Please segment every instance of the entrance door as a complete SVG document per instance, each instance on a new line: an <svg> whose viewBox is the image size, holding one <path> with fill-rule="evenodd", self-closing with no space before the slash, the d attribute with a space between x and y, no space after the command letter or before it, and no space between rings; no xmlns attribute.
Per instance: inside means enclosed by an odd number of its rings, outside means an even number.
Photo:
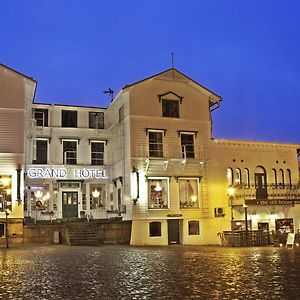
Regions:
<svg viewBox="0 0 300 300"><path fill-rule="evenodd" d="M266 177L265 174L261 173L255 173L255 177L256 195L256 199L266 199L268 198L267 195L266 181Z"/></svg>
<svg viewBox="0 0 300 300"><path fill-rule="evenodd" d="M77 218L78 216L78 192L62 192L62 209L63 217L66 218Z"/></svg>
<svg viewBox="0 0 300 300"><path fill-rule="evenodd" d="M168 244L179 244L179 233L180 228L179 223L180 225L180 220L168 220Z"/></svg>

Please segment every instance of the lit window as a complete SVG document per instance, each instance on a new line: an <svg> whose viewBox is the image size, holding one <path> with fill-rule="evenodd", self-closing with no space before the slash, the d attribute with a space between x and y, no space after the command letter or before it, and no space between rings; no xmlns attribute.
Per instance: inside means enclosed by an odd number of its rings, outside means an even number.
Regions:
<svg viewBox="0 0 300 300"><path fill-rule="evenodd" d="M63 110L62 111L62 127L68 127L77 128L77 111Z"/></svg>
<svg viewBox="0 0 300 300"><path fill-rule="evenodd" d="M91 142L91 164L94 165L103 165L104 163L104 142Z"/></svg>
<svg viewBox="0 0 300 300"><path fill-rule="evenodd" d="M90 209L104 208L106 203L106 197L105 184L91 184L90 187Z"/></svg>
<svg viewBox="0 0 300 300"><path fill-rule="evenodd" d="M161 222L150 222L149 225L149 233L150 237L161 236Z"/></svg>
<svg viewBox="0 0 300 300"><path fill-rule="evenodd" d="M244 184L246 188L250 188L250 178L249 169L245 168L243 172L243 181L242 181Z"/></svg>
<svg viewBox="0 0 300 300"><path fill-rule="evenodd" d="M179 192L180 208L198 208L199 206L198 191L199 180L190 178L189 179L181 178L179 180Z"/></svg>
<svg viewBox="0 0 300 300"><path fill-rule="evenodd" d="M163 117L168 117L179 118L179 101L177 100L172 100L162 99L162 113Z"/></svg>
<svg viewBox="0 0 300 300"><path fill-rule="evenodd" d="M149 156L152 157L163 157L163 132L159 131L150 131L148 132L149 138Z"/></svg>
<svg viewBox="0 0 300 300"><path fill-rule="evenodd" d="M149 200L148 201L148 205L149 209L163 209L168 208L168 197L169 197L168 193L168 189L169 179L167 178L148 178L148 196Z"/></svg>
<svg viewBox="0 0 300 300"><path fill-rule="evenodd" d="M198 235L200 234L199 225L199 221L189 221L188 224L188 229L189 235Z"/></svg>
<svg viewBox="0 0 300 300"><path fill-rule="evenodd" d="M195 157L194 150L194 134L183 134L182 132L181 137L182 155L183 158L193 158Z"/></svg>
<svg viewBox="0 0 300 300"><path fill-rule="evenodd" d="M235 171L235 183L236 185L240 185L242 184L241 171L238 167Z"/></svg>
<svg viewBox="0 0 300 300"><path fill-rule="evenodd" d="M227 179L229 187L231 185L233 185L233 170L230 168L228 168L227 171Z"/></svg>
<svg viewBox="0 0 300 300"><path fill-rule="evenodd" d="M0 176L0 211L5 211L6 209L10 210L12 209L11 192L12 187L11 183L12 179L11 176L6 176L2 175L4 176Z"/></svg>
<svg viewBox="0 0 300 300"><path fill-rule="evenodd" d="M63 163L66 164L77 164L77 142L75 141L63 141Z"/></svg>
<svg viewBox="0 0 300 300"><path fill-rule="evenodd" d="M89 112L89 128L100 129L104 129L104 113L102 112Z"/></svg>

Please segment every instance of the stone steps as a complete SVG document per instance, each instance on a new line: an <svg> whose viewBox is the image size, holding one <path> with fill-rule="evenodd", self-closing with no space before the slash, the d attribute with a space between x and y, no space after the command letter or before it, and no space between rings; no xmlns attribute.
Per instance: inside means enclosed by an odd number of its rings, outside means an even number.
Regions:
<svg viewBox="0 0 300 300"><path fill-rule="evenodd" d="M68 240L70 245L98 245L99 241L97 237L97 233L94 224L89 223L85 223L79 222L81 223L70 223L68 231Z"/></svg>

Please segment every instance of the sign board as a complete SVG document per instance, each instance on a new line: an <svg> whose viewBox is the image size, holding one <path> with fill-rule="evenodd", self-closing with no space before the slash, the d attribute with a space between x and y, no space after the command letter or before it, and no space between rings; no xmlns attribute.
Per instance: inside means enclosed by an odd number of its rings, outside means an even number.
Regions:
<svg viewBox="0 0 300 300"><path fill-rule="evenodd" d="M289 245L293 247L295 239L295 233L288 233L286 245L287 248L288 246Z"/></svg>

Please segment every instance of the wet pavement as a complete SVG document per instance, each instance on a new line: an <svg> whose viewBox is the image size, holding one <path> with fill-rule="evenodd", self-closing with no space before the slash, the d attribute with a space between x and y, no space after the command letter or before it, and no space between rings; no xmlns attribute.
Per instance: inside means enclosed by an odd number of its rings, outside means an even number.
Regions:
<svg viewBox="0 0 300 300"><path fill-rule="evenodd" d="M149 247L109 246L92 247L56 245L22 245L12 247L8 249L0 248L0 299L134 299L300 299L300 248L289 249L268 247L258 248L233 248L190 246Z"/></svg>

